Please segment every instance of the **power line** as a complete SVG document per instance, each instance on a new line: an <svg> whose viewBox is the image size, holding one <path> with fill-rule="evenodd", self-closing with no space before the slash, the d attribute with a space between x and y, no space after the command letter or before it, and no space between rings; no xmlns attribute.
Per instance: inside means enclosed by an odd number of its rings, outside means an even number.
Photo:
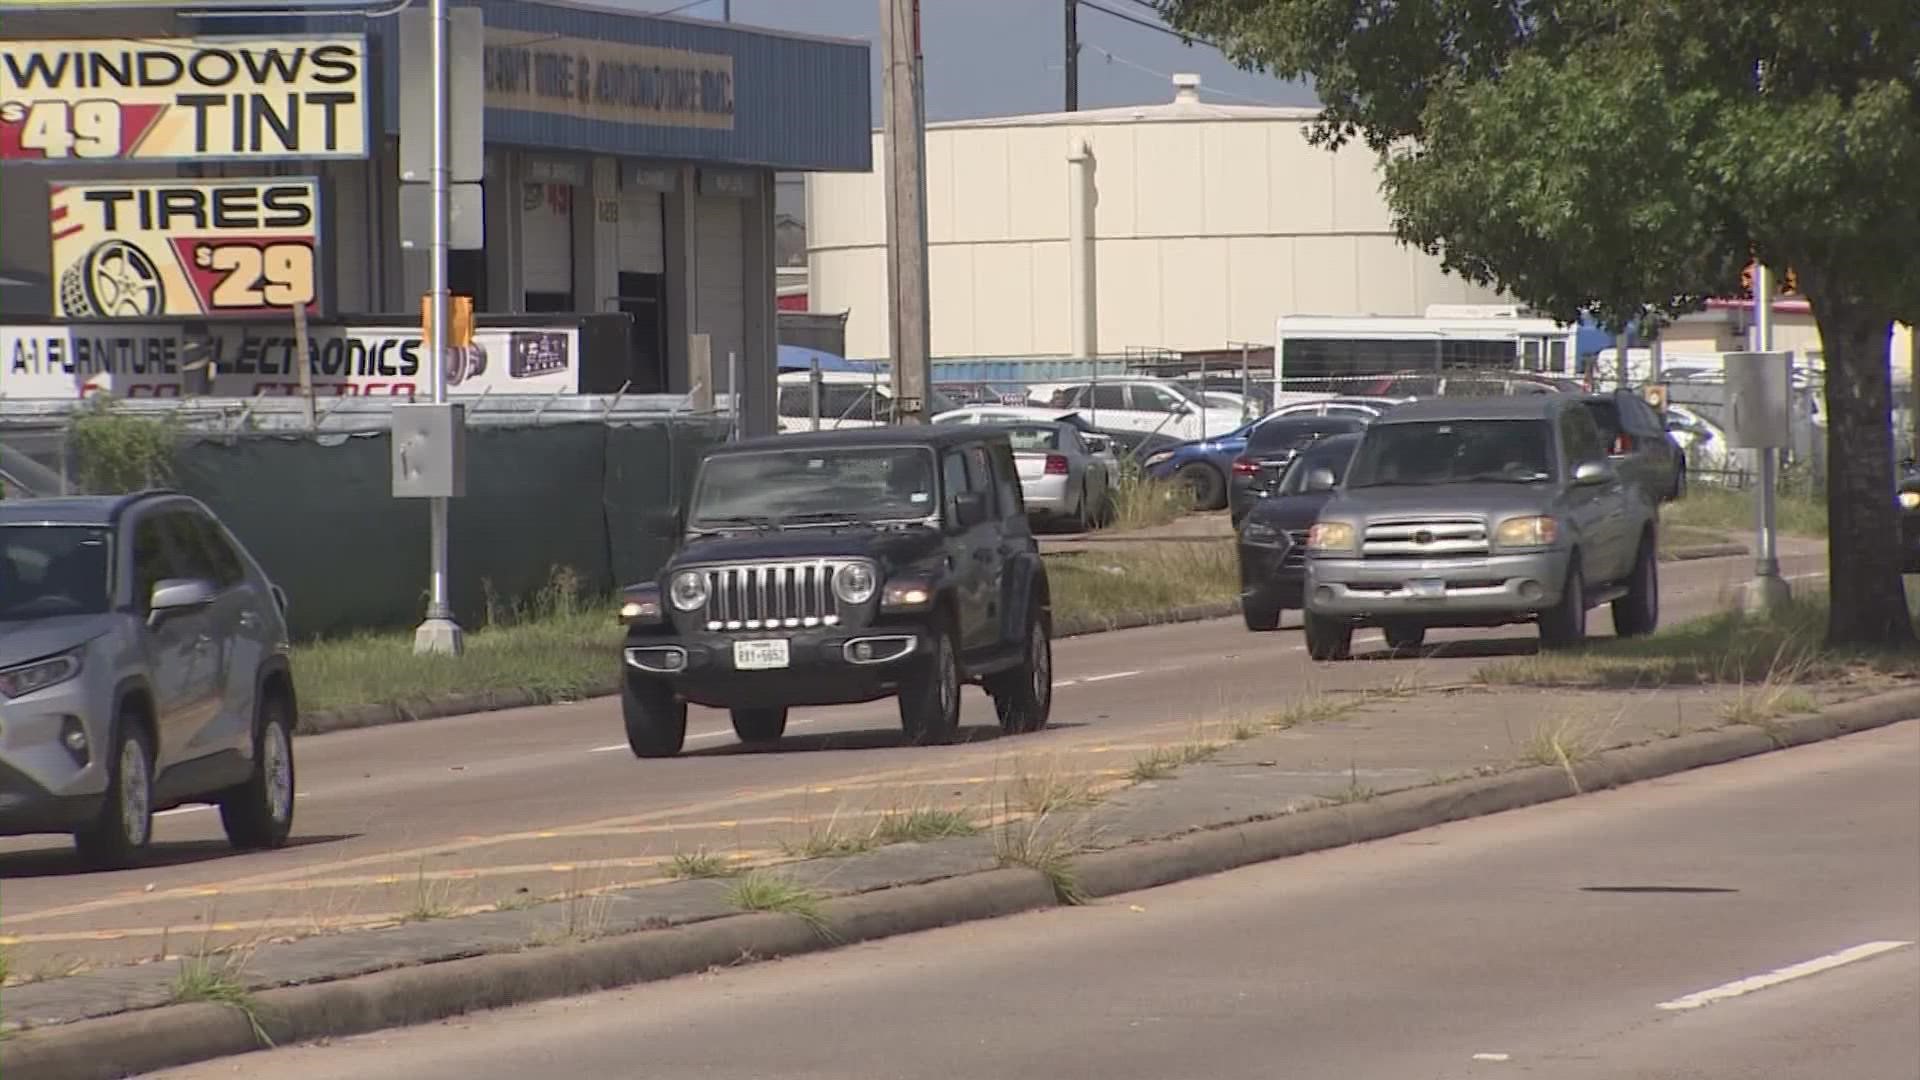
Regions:
<svg viewBox="0 0 1920 1080"><path fill-rule="evenodd" d="M1081 44L1083 48L1099 53L1109 61L1163 79L1172 79L1173 75L1134 61L1097 44L1083 40ZM1284 103L1225 90L1210 86L1202 88L1205 93L1231 98L1257 105L1279 108L1287 107Z"/></svg>
<svg viewBox="0 0 1920 1080"><path fill-rule="evenodd" d="M1189 42L1197 42L1218 48L1214 43L1173 29L1161 23L1147 19L1097 3L1092 0L1079 0L1080 5L1089 9L1100 12L1110 17Z"/></svg>

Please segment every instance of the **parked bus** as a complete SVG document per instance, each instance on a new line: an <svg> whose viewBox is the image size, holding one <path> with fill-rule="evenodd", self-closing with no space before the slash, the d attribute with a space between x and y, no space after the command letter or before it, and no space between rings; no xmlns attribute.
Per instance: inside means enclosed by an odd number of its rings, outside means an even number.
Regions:
<svg viewBox="0 0 1920 1080"><path fill-rule="evenodd" d="M1547 319L1523 316L1517 308L1455 309L1435 307L1424 316L1282 316L1277 320L1273 364L1275 382L1285 390L1318 389L1352 393L1369 378L1470 371L1571 379L1577 375L1576 328Z"/></svg>

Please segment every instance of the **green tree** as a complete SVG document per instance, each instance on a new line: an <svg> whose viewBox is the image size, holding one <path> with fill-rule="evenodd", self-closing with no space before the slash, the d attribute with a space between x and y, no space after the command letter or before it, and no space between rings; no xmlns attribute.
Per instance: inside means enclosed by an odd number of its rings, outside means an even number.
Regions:
<svg viewBox="0 0 1920 1080"><path fill-rule="evenodd" d="M1889 344L1894 322L1920 323L1920 12L1910 0L1443 0L1156 0L1172 26L1218 45L1239 64L1287 78L1310 78L1327 111L1311 137L1331 147L1358 137L1385 157L1386 192L1402 239L1438 254L1452 270L1565 320L1590 311L1611 327L1672 317L1738 289L1739 269L1752 258L1795 274L1819 325L1825 350L1831 593L1830 640L1836 643L1912 643L1897 554Z"/></svg>

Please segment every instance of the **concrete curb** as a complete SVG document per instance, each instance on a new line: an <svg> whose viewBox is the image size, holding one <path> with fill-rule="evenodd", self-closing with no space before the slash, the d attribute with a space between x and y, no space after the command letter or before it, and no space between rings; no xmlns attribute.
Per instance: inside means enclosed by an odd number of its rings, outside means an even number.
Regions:
<svg viewBox="0 0 1920 1080"><path fill-rule="evenodd" d="M587 700L619 693L619 680L611 678L566 698L525 688L478 693L440 695L381 705L366 705L301 713L296 728L297 735L314 735L379 726L553 704L563 700ZM1085 617L1062 619L1056 623L1055 638L1068 638L1154 626L1197 622L1231 617L1241 611L1238 601L1188 606L1165 611L1132 613L1104 618ZM1678 548L1667 551L1662 561L1692 561L1748 554L1747 546L1731 543Z"/></svg>
<svg viewBox="0 0 1920 1080"><path fill-rule="evenodd" d="M466 1013L654 981L751 961L794 956L838 946L1059 905L1052 883L1036 871L1008 868L834 899L823 903L821 928L789 915L754 914L597 941L464 959L320 984L264 991L254 1001L254 1019L275 1046L441 1020ZM1089 899L1131 892L1300 854L1343 846L1560 799L1920 718L1920 689L1896 691L1760 728L1727 729L1609 751L1570 770L1542 767L1392 793L1364 803L1324 808L1085 855L1073 862L1078 886ZM252 1020L235 1008L189 1003L23 1032L0 1046L8 1080L108 1080L261 1049Z"/></svg>

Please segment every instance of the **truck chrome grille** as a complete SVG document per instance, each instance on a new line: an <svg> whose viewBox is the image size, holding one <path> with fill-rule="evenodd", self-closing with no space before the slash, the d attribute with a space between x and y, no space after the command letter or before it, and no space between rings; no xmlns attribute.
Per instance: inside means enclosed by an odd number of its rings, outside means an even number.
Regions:
<svg viewBox="0 0 1920 1080"><path fill-rule="evenodd" d="M1362 554L1368 558L1457 558L1483 556L1491 553L1487 526L1483 520L1466 518L1380 520L1368 524L1363 535Z"/></svg>
<svg viewBox="0 0 1920 1080"><path fill-rule="evenodd" d="M723 565L702 569L708 588L706 627L709 631L736 630L793 629L838 625L841 620L838 601L831 586L835 572L850 560L811 560L803 561Z"/></svg>

